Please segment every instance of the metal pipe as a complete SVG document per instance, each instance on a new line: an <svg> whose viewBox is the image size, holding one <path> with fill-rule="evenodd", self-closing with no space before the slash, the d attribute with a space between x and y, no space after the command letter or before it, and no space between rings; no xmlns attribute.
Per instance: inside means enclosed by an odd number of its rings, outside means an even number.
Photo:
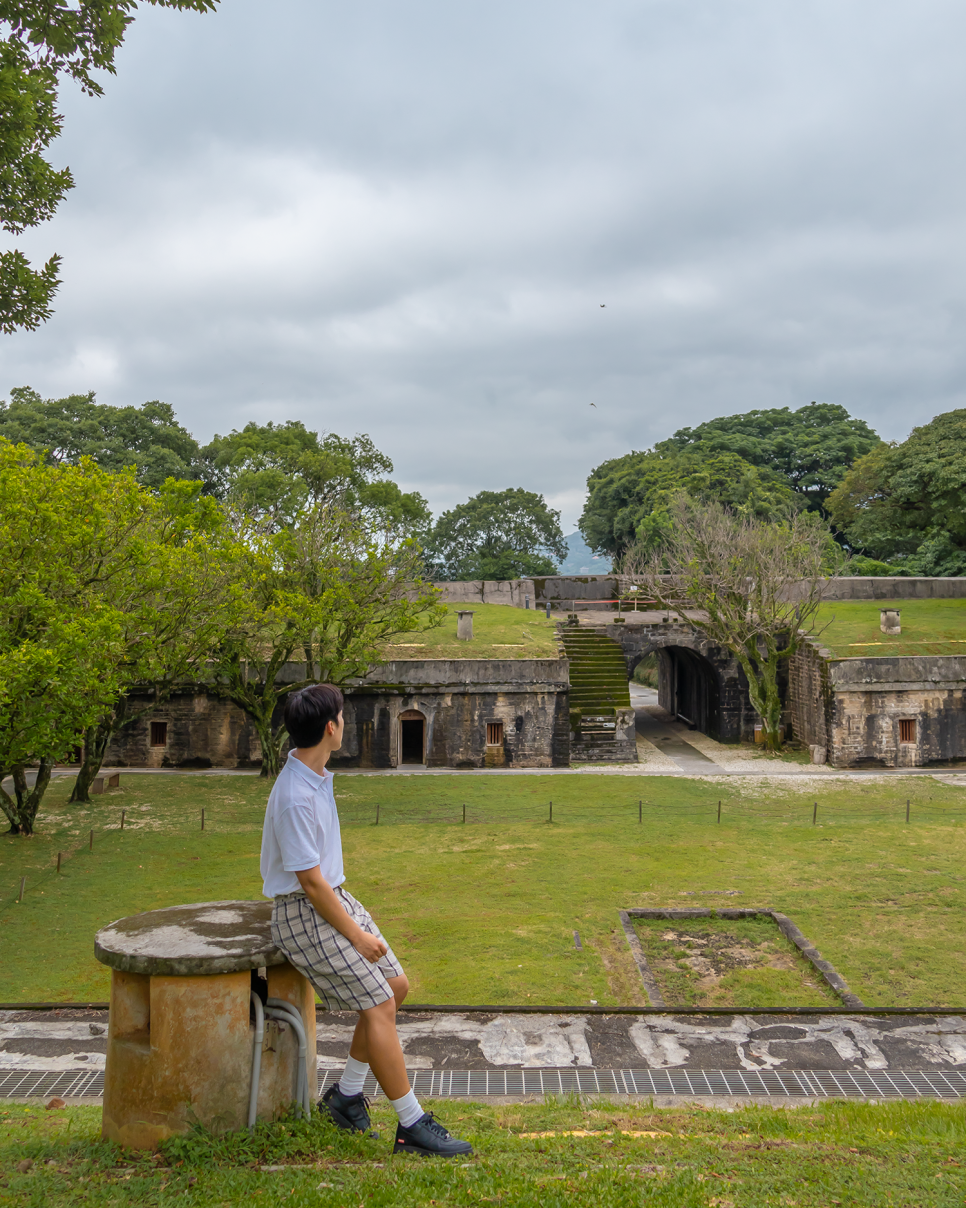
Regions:
<svg viewBox="0 0 966 1208"><path fill-rule="evenodd" d="M258 1092L259 1088L261 1059L264 1036L264 1013L261 1001L258 995L252 990L251 1000L255 1010L255 1032L252 1065L251 1086L248 1119L248 1129L252 1130L256 1122Z"/></svg>
<svg viewBox="0 0 966 1208"><path fill-rule="evenodd" d="M308 1050L306 1032L301 1014L293 1003L271 997L266 1000L266 1007L272 1011L278 1012L290 1022L297 1035L299 1043L299 1057L296 1082L296 1100L301 1102L306 1118L311 1118L311 1108L308 1067ZM313 1060L316 1054L312 1054Z"/></svg>
<svg viewBox="0 0 966 1208"><path fill-rule="evenodd" d="M279 1022L287 1023L293 1030L296 1036L298 1044L298 1053L295 1076L295 1085L293 1093L293 1101L298 1104L307 1118L310 1114L310 1109L307 1104L307 1086L304 1072L306 1048L305 1034L300 1021L295 1018L290 1012L266 1006L265 1011L266 1017Z"/></svg>

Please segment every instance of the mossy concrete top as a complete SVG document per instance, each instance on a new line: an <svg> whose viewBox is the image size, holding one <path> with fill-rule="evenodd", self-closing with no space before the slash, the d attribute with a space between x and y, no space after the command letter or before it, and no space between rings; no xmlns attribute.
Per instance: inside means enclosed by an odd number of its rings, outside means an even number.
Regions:
<svg viewBox="0 0 966 1208"><path fill-rule="evenodd" d="M122 918L101 929L95 936L95 956L102 963L120 971L156 976L182 976L230 973L283 964L287 958L274 946L271 935L271 901L220 901L176 906Z"/></svg>

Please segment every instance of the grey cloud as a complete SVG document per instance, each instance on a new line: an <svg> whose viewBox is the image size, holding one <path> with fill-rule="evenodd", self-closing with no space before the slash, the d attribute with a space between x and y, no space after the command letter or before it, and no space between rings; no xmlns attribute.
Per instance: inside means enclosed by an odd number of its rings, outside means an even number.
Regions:
<svg viewBox="0 0 966 1208"><path fill-rule="evenodd" d="M706 418L755 406L801 405L815 398L843 403L891 438L963 401L964 246L962 140L966 85L960 62L966 12L952 0L867 5L826 0L795 8L767 2L538 0L480 6L374 0L348 10L327 0L227 0L213 17L142 11L103 101L67 95L62 155L79 183L55 221L22 242L35 256L64 252L65 282L54 319L41 331L3 340L3 381L55 393L95 388L105 403L164 398L200 437L255 420L294 418L342 432L367 431L395 460L399 479L447 507L479 489L521 485L546 492L574 520L585 476L595 464Z"/></svg>

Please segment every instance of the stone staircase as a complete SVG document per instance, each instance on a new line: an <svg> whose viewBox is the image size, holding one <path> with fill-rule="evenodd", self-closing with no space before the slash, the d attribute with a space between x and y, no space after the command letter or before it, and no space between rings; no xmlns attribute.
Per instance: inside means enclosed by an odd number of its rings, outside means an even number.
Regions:
<svg viewBox="0 0 966 1208"><path fill-rule="evenodd" d="M570 693L571 762L637 762L637 753L633 711L630 705L626 664L621 645L594 627L565 624L559 627L559 637L570 663Z"/></svg>

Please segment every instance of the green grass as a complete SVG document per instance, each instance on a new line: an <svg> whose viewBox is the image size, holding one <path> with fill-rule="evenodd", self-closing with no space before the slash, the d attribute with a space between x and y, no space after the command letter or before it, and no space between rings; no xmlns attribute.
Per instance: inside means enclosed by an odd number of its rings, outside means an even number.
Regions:
<svg viewBox="0 0 966 1208"><path fill-rule="evenodd" d="M644 1004L642 987L617 918L619 908L668 905L769 906L788 914L869 1005L959 1006L966 997L966 792L923 776L896 781L760 782L590 776L372 776L344 773L337 778L349 888L369 905L406 967L417 1003ZM87 1001L107 998L110 972L92 958L94 931L118 917L178 903L260 896L258 857L267 784L256 777L127 774L121 788L85 806L67 805L68 780L54 782L32 839L0 835L0 1001ZM28 879L24 902L15 903L21 875ZM709 896L706 890L740 890L735 897ZM67 853L60 877L54 871L58 850ZM573 949L573 930L580 932L584 951ZM118 831L121 806L127 810L126 830ZM86 848L91 827L96 829L94 853ZM644 796L643 823L638 825L638 795ZM911 825L904 824L906 797L911 801ZM200 831L200 807L207 808L206 831ZM818 826L810 824L817 793ZM715 821L720 796L723 822Z"/></svg>
<svg viewBox="0 0 966 1208"><path fill-rule="evenodd" d="M706 1006L723 1007L753 1003L758 1007L793 1006L842 1006L840 1001L800 951L785 938L771 918L657 920L634 918L633 922L651 970L667 1004L676 1007Z"/></svg>
<svg viewBox="0 0 966 1208"><path fill-rule="evenodd" d="M828 602L822 605L813 628L823 644L828 647L839 657L857 657L966 654L966 599L943 599ZM887 635L880 631L880 607L894 607L900 610L902 632L898 635Z"/></svg>
<svg viewBox="0 0 966 1208"><path fill-rule="evenodd" d="M555 658L558 653L555 635L557 623L547 620L544 613L534 610L527 611L506 605L466 604L447 604L447 618L439 628L399 635L382 649L386 657L394 659L448 659L459 658L488 659ZM473 610L473 638L469 641L459 641L456 636L458 610Z"/></svg>
<svg viewBox="0 0 966 1208"><path fill-rule="evenodd" d="M453 1131L474 1143L474 1156L458 1161L390 1157L393 1113L381 1104L373 1115L381 1140L347 1138L325 1123L286 1122L216 1138L198 1134L169 1141L158 1156L123 1151L99 1140L100 1112L97 1108L44 1109L9 1105L0 1112L0 1198L12 1208L149 1205L224 1206L246 1204L292 1208L427 1208L431 1205L566 1208L577 1205L593 1208L764 1208L772 1205L937 1208L962 1204L966 1187L966 1119L961 1106L923 1102L876 1105L834 1102L794 1109L751 1107L731 1111L563 1100L537 1105L428 1104ZM283 1170L263 1171L258 1166L282 1166Z"/></svg>

